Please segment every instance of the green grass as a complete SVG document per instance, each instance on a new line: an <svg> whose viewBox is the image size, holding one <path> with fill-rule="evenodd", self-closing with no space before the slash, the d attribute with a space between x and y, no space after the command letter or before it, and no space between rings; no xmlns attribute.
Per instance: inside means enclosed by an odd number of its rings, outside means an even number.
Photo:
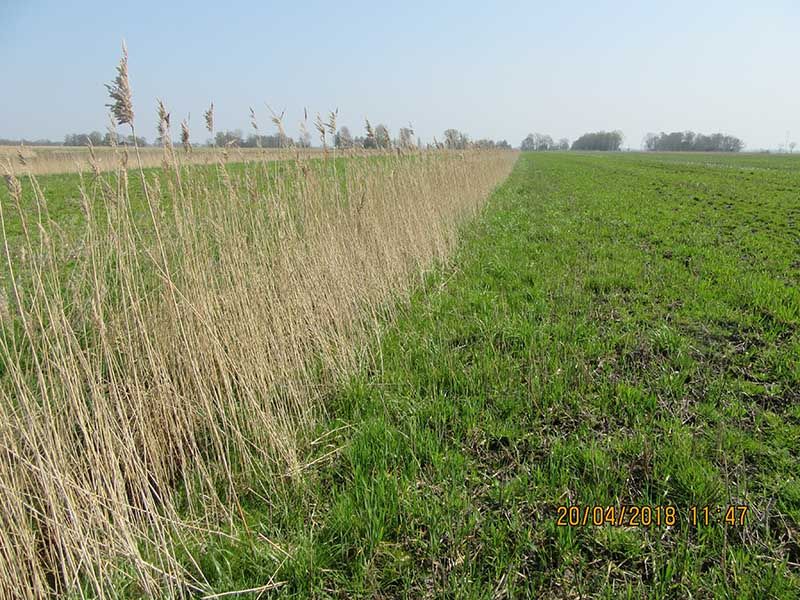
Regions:
<svg viewBox="0 0 800 600"><path fill-rule="evenodd" d="M51 221L70 238L78 237L85 226L85 217L80 194L82 184L95 210L103 208L102 204L119 188L119 178L117 172L103 172L96 178L90 171L82 174L75 173L40 175L35 177L45 199L47 211ZM279 179L290 180L295 177L298 168L294 161L226 162L225 167L229 177L237 183L248 177L252 178L254 188L266 194L275 187L274 182ZM6 185L0 185L0 201L4 206L5 229L12 251L22 241L23 229L19 211L11 201ZM224 184L219 175L218 164L209 165L187 165L180 168L181 176L196 186L205 186L211 189L220 189ZM176 185L175 170L152 167L143 169L146 179L151 184L158 179L163 191L158 205L165 211L171 210L173 198L168 187L168 181ZM142 193L141 176L137 169L131 168L128 172L130 203L130 211L143 220L147 220L148 210ZM21 173L17 174L23 189L22 210L23 216L33 223L38 210L31 179ZM326 161L320 158L311 158L304 163L322 175L332 170L333 161ZM336 158L335 168L341 181L350 159ZM29 226L32 236L39 237L36 226ZM128 166L132 168L137 158L133 156L128 159ZM384 157L370 157L369 160L384 160Z"/></svg>
<svg viewBox="0 0 800 600"><path fill-rule="evenodd" d="M276 582L275 595L302 597L410 597L795 598L800 592L800 323L799 169L785 159L763 161L763 170L751 171L748 157L724 157L724 169L687 156L527 154L468 230L453 264L431 276L381 338L374 370L360 373L327 400L330 418L308 449L309 468L302 484L270 485L244 498L247 527L240 526L235 539L191 549L214 590L244 589ZM674 505L680 517L675 527L557 527L557 506L564 505ZM689 506L726 507L732 503L750 506L745 526L726 526L714 512L710 526L688 524Z"/></svg>

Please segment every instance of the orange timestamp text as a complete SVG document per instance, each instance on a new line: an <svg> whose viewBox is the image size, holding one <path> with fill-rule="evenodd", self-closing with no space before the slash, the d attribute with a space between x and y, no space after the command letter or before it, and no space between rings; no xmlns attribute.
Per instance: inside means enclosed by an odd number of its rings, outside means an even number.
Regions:
<svg viewBox="0 0 800 600"><path fill-rule="evenodd" d="M682 510L673 505L618 505L562 505L557 507L556 525L564 527L591 526L642 527L673 527L682 522L694 527L714 525L739 526L745 525L749 509L748 505L708 506L692 506Z"/></svg>

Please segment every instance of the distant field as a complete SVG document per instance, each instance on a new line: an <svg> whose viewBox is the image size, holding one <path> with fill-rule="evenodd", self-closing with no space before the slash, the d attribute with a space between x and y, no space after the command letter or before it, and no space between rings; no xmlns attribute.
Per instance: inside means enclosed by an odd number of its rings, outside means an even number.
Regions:
<svg viewBox="0 0 800 600"><path fill-rule="evenodd" d="M90 153L87 147L26 146L21 148L0 145L0 163L10 159L20 171L24 165L26 171L39 175L66 173L91 172ZM285 160L297 155L295 151L278 149L232 148L226 151L230 159L239 162L262 160ZM224 151L216 148L196 147L187 153L179 146L177 150L185 154L182 158L183 164L213 164ZM101 171L110 171L119 167L121 154L109 147L94 147L96 162ZM140 149L143 167L156 167L161 165L165 154L161 147L148 147ZM133 148L129 146L127 160L130 167L137 166L136 156ZM322 150L304 149L300 152L305 156L318 155Z"/></svg>
<svg viewBox="0 0 800 600"><path fill-rule="evenodd" d="M742 170L760 168L771 170L797 170L800 166L800 152L792 154L740 153L672 152L666 153L643 153L626 153L625 156L630 160L641 160L646 161L654 159L661 163L670 164L674 163L691 165L695 164L710 168L729 168Z"/></svg>

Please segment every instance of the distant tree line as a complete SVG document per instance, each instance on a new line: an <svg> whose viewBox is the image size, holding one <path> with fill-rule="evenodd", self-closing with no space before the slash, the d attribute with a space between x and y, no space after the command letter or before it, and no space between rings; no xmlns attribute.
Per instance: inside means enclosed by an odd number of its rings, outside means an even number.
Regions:
<svg viewBox="0 0 800 600"><path fill-rule="evenodd" d="M397 137L393 137L388 127L382 123L373 126L367 121L364 135L353 135L348 125L339 127L333 137L332 144L336 149L376 149L380 150L401 149L421 149L425 148L458 149L474 148L491 149L512 149L511 145L505 140L482 139L471 141L467 134L455 129L448 129L444 131L443 143L435 140L433 144L424 144L419 137L415 137L415 133L412 127L400 127ZM311 147L311 137L306 131L295 140L287 136L273 135L251 135L245 138L240 129L230 131L217 132L213 143L218 147L227 146L276 148L294 145L301 147Z"/></svg>
<svg viewBox="0 0 800 600"><path fill-rule="evenodd" d="M479 139L474 141L470 140L469 135L456 129L448 129L444 131L444 142L440 144L435 139L434 144L435 145L449 149L463 149L470 148L493 149L511 149L511 145L505 140L501 140L497 141L485 138Z"/></svg>
<svg viewBox="0 0 800 600"><path fill-rule="evenodd" d="M509 150L513 148L510 143L505 140L496 141L489 139L480 139L473 142L474 146L481 149L496 149Z"/></svg>
<svg viewBox="0 0 800 600"><path fill-rule="evenodd" d="M351 148L374 149L418 149L433 148L457 150L470 148L493 149L511 149L511 145L505 140L498 141L487 139L471 140L467 134L456 129L446 129L443 135L443 141L439 142L435 137L433 144L424 144L419 137L415 137L415 132L411 126L400 128L397 137L393 139L387 126L381 123L373 127L367 121L365 135L361 136L353 136L347 126L340 127L334 137L334 144L336 148L346 149Z"/></svg>
<svg viewBox="0 0 800 600"><path fill-rule="evenodd" d="M589 151L619 151L621 147L623 136L622 131L617 130L609 132L601 131L590 133L585 133L573 142L571 146L571 150Z"/></svg>
<svg viewBox="0 0 800 600"><path fill-rule="evenodd" d="M452 128L445 130L441 142L435 138L432 144L423 144L411 126L399 128L397 137L393 138L387 126L381 122L373 127L367 120L364 135L354 136L346 125L337 129L332 141L333 146L338 149L354 148L387 150L394 149L419 149L432 148L458 150L470 148L491 149L512 149L511 144L505 140L480 139L472 141L468 134ZM308 148L312 146L312 137L305 129L295 140L282 133L268 135L252 134L245 136L241 129L216 131L214 137L206 141L206 146L253 148L279 148L293 146ZM98 131L87 133L73 133L65 135L63 143L45 139L33 140L24 140L0 139L0 145L17 146L21 144L29 146L51 146L84 147L90 144L94 146L110 146L114 143L131 145L135 142L131 135L125 136L110 132L103 134ZM141 148L149 145L146 138L137 136L135 141ZM152 145L158 146L162 144L162 138L156 137ZM329 137L326 143L331 144Z"/></svg>
<svg viewBox="0 0 800 600"><path fill-rule="evenodd" d="M219 147L228 146L234 146L246 148L279 148L289 146L289 142L288 137L280 134L270 135L264 135L250 134L245 138L241 130L237 129L230 131L220 131L216 132L213 142L209 141L209 145L215 145Z"/></svg>
<svg viewBox="0 0 800 600"><path fill-rule="evenodd" d="M0 138L0 146L40 146L69 147L86 146L90 143L95 146L110 146L112 143L112 133L102 134L96 130L90 133L83 133L79 134L75 133L66 135L63 142L55 141L48 139L37 139L33 140L23 139L14 139ZM117 144L133 145L133 137L130 135L125 136L121 135L115 135L114 139ZM137 136L136 140L139 146L148 146L146 138Z"/></svg>
<svg viewBox="0 0 800 600"><path fill-rule="evenodd" d="M687 151L710 152L740 152L744 146L744 142L736 137L719 133L706 135L689 131L667 133L661 132L660 134L648 133L644 142L644 148L648 151Z"/></svg>
<svg viewBox="0 0 800 600"><path fill-rule="evenodd" d="M623 137L620 131L609 132L601 131L583 135L570 144L569 138L561 138L557 142L549 135L538 133L532 133L527 135L520 144L520 151L557 151L580 150L615 151L620 149Z"/></svg>
<svg viewBox="0 0 800 600"><path fill-rule="evenodd" d="M124 144L133 145L134 139L132 135L125 136L110 132L103 134L98 131L93 131L87 134L81 133L66 134L64 141L63 146L73 147L82 146L86 146L90 143L94 146L110 146L114 144ZM137 136L135 141L138 146L143 147L148 145L146 138Z"/></svg>
<svg viewBox="0 0 800 600"><path fill-rule="evenodd" d="M521 151L553 151L558 150L560 151L569 150L570 145L569 140L565 138L561 138L558 142L554 142L553 138L549 135L537 133L532 133L527 135L525 139L520 144Z"/></svg>

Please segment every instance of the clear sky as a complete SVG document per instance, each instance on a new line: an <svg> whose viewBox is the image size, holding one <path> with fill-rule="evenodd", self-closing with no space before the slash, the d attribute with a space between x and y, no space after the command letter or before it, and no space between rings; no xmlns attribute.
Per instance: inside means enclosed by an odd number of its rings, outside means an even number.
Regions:
<svg viewBox="0 0 800 600"><path fill-rule="evenodd" d="M800 0L543 1L475 1L267 2L209 1L171 2L0 0L0 137L62 139L65 133L106 129L107 117L105 84L113 78L122 39L127 41L138 134L152 140L156 134L155 99L163 97L176 122L188 115L195 139L206 140L201 113L213 99L218 129L249 129L249 106L254 107L263 131L272 133L265 104L286 112L289 133L295 135L305 106L312 116L339 107L339 123L361 135L364 118L387 124L394 135L410 122L426 142L451 126L478 138L506 139L516 146L529 131L572 139L589 130L620 129L625 135L624 145L639 149L644 133L690 129L706 133L721 131L742 137L749 148L777 148L789 136L800 143Z"/></svg>

